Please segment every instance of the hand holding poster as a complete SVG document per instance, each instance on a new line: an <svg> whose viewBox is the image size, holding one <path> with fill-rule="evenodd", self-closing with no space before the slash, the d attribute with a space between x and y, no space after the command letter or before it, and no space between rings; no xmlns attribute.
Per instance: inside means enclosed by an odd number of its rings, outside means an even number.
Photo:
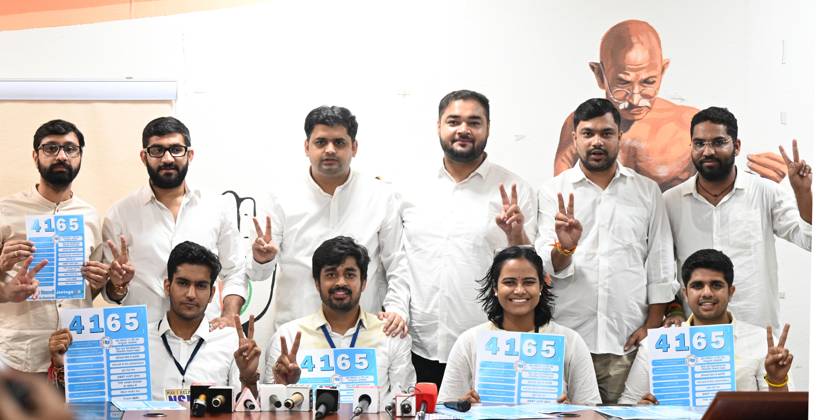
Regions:
<svg viewBox="0 0 818 420"><path fill-rule="evenodd" d="M329 385L338 387L341 397L341 403L353 403L353 387L364 386L378 386L377 362L375 348L336 348L335 349L303 350L299 353L298 364L301 370L301 376L298 383L316 386Z"/></svg>
<svg viewBox="0 0 818 420"><path fill-rule="evenodd" d="M476 343L476 369L475 378L476 388L482 402L516 404L554 402L563 395L565 337L561 335L499 331L486 331L479 336Z"/></svg>
<svg viewBox="0 0 818 420"><path fill-rule="evenodd" d="M678 405L700 407L708 406L718 391L736 391L733 328L731 324L704 326L689 326L653 329L649 330L647 339L642 343L649 351L649 365L651 392L662 405Z"/></svg>
<svg viewBox="0 0 818 420"><path fill-rule="evenodd" d="M140 305L116 307L77 309L68 309L60 311L60 327L70 329L73 340L65 355L65 378L66 398L68 402L110 401L119 399L130 400L148 400L151 394L150 365L148 340L146 306Z"/></svg>
<svg viewBox="0 0 818 420"><path fill-rule="evenodd" d="M33 264L37 264L44 259L48 260L48 264L35 276L40 285L38 292L28 300L83 299L85 296L85 284L81 269L86 259L86 253L84 229L84 215L79 215L39 215L26 217L26 231L28 240L34 243L35 250Z"/></svg>

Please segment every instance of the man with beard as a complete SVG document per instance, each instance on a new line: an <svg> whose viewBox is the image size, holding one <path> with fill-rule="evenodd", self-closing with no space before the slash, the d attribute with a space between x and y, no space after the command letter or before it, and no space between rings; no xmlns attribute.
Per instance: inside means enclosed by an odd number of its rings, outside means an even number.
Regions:
<svg viewBox="0 0 818 420"><path fill-rule="evenodd" d="M777 184L750 173L737 170L735 160L741 149L736 117L725 108L711 107L697 113L691 120L691 160L699 174L663 194L667 209L675 247L676 261L680 263L697 250L703 248L714 248L726 253L735 264L737 293L731 303L731 310L737 317L762 327L772 325L776 333L780 332L777 265L775 235L806 250L811 251L811 211L812 207L811 168L800 158L796 141L792 143L793 155L791 160L781 146L780 152L788 167L788 175L794 197Z"/></svg>
<svg viewBox="0 0 818 420"><path fill-rule="evenodd" d="M602 38L599 51L599 62L589 62L599 88L605 91L606 97L616 105L622 116L622 136L619 159L622 164L657 182L663 191L679 184L695 174L694 168L687 159L687 135L690 119L697 109L687 106L675 104L658 96L662 80L671 62L663 56L661 41L657 32L649 23L637 20L626 20L611 27ZM578 155L572 139L572 125L573 115L568 115L562 128L554 163L554 174L557 175L575 165ZM783 161L777 160L775 155L768 152L749 156L749 168L765 177L778 181L783 179L786 169Z"/></svg>
<svg viewBox="0 0 818 420"><path fill-rule="evenodd" d="M104 287L108 279L109 266L101 262L102 238L98 214L93 207L73 194L72 184L80 169L85 141L81 132L74 124L61 120L52 120L40 126L34 134L32 158L40 174L40 181L31 189L0 199L0 275L5 303L0 304L0 352L9 366L17 370L29 372L47 372L50 361L48 346L49 336L59 326L59 309L90 307L94 296ZM26 301L25 299L36 291L34 276L38 270L48 264L47 259L32 267L34 244L26 239L26 215L81 214L84 218L84 232L87 260L83 265L82 272L87 284L84 299L45 301Z"/></svg>
<svg viewBox="0 0 818 420"><path fill-rule="evenodd" d="M274 335L270 345L262 379L262 383L294 384L300 380L301 370L297 357L299 349L360 348L375 348L381 409L391 400L394 393L416 383L415 371L411 363L411 341L408 337L388 336L383 329L386 322L375 314L365 311L359 304L361 296L367 285L367 272L370 260L366 248L356 243L352 238L339 236L323 242L315 251L312 257L312 275L322 303L318 311L313 314L285 323Z"/></svg>
<svg viewBox="0 0 818 420"><path fill-rule="evenodd" d="M168 277L166 262L173 247L184 241L192 241L205 247L218 256L222 266L221 275L224 285L221 311L217 308L218 302L210 307L208 313L214 328L232 325L233 315L238 314L246 296L245 255L234 215L221 196L189 187L185 179L189 165L194 157L189 130L181 121L172 117L160 117L149 122L143 130L141 157L149 176L149 183L112 206L107 215L103 228L103 237L109 243L110 252L106 250L106 260L111 262L111 281L105 291L107 298L120 304L147 304L149 322L158 322L168 309L161 279ZM252 279L260 279L272 269L255 261L247 269ZM264 251L257 242L253 247L253 254L256 261ZM222 318L215 317L220 311Z"/></svg>
<svg viewBox="0 0 818 420"><path fill-rule="evenodd" d="M441 167L436 172L416 177L401 191L404 195L402 214L404 225L404 244L410 269L409 329L413 339L413 361L419 381L441 383L448 355L458 336L465 331L485 321L485 314L477 299L476 280L484 276L490 265L495 251L513 245L527 244L534 235L536 223L536 204L534 191L519 176L489 161L485 152L490 126L488 98L481 94L467 89L448 93L439 103L437 127L440 144L444 154Z"/></svg>
<svg viewBox="0 0 818 420"><path fill-rule="evenodd" d="M262 206L268 214L265 232L256 220L257 240L274 249L263 262L278 261L273 297L274 319L273 332L285 323L314 312L320 305L321 301L315 289L304 286L303 281L310 276L312 255L316 247L325 240L340 234L352 237L369 249L372 263L369 278L369 286L363 294L361 305L364 310L377 313L387 321L385 326L389 334L407 334L406 324L409 295L408 270L405 256L401 249L402 223L399 212L400 204L398 195L387 183L352 170L351 163L357 152L359 143L356 138L358 127L357 119L347 108L335 106L321 106L309 112L304 123L305 134L304 151L309 160L309 168L294 180L286 183L269 195L269 203Z"/></svg>
<svg viewBox="0 0 818 420"><path fill-rule="evenodd" d="M555 300L554 321L578 332L584 339L591 353L603 403L615 403L621 394L639 342L647 335L647 329L660 327L667 302L672 301L675 290L672 238L659 187L657 183L616 162L621 134L619 111L607 99L589 99L574 110L573 133L574 144L579 156L579 165L546 182L539 192L539 207L537 248L552 279Z"/></svg>

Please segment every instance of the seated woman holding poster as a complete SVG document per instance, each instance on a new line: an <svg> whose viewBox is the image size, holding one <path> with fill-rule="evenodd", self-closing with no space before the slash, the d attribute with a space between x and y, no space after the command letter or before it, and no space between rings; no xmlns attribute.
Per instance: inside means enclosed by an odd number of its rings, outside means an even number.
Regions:
<svg viewBox="0 0 818 420"><path fill-rule="evenodd" d="M513 246L501 251L496 255L487 275L482 279L479 297L490 321L465 331L456 341L449 356L439 395L440 401L468 400L472 402L523 403L566 401L579 404L597 404L601 402L591 357L585 343L575 331L552 322L552 295L545 281L542 260L532 247Z"/></svg>

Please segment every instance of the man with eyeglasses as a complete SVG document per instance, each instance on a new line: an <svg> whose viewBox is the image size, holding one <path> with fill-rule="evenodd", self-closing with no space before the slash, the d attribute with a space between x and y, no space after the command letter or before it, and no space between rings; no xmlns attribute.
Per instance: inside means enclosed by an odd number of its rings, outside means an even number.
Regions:
<svg viewBox="0 0 818 420"><path fill-rule="evenodd" d="M614 104L603 98L594 98L581 103L573 113L574 143L580 157L579 165L546 182L540 190L537 244L538 253L543 256L545 268L551 275L555 300L554 321L578 332L584 339L591 353L602 403L616 403L621 394L639 343L647 334L647 329L661 326L667 302L672 302L675 290L672 238L660 190L655 182L618 163L621 118Z"/></svg>
<svg viewBox="0 0 818 420"><path fill-rule="evenodd" d="M616 105L622 116L622 132L621 151L619 159L622 164L656 181L664 191L684 181L695 174L695 169L687 159L688 150L688 133L690 119L697 110L691 107L675 104L658 96L663 76L670 63L669 59L663 58L661 41L655 29L647 21L627 20L612 26L603 36L600 47L600 61L588 63L600 89L605 91L606 97ZM554 163L554 174L558 175L576 164L578 156L572 140L572 115L568 115L562 128ZM749 169L777 182L782 180L786 172L785 164L769 152L749 156Z"/></svg>
<svg viewBox="0 0 818 420"><path fill-rule="evenodd" d="M0 351L6 363L14 369L27 372L47 372L50 361L48 343L50 335L59 325L59 309L89 307L93 299L108 281L109 266L102 263L102 236L99 216L92 206L74 195L72 184L80 169L85 143L84 136L74 124L61 120L52 120L39 127L34 134L32 158L40 174L39 182L32 188L0 199L0 300ZM84 235L87 260L83 264L81 271L86 283L85 299L36 301L38 284L34 277L42 267L53 266L57 262L44 260L34 265L33 256L36 251L34 243L27 239L26 216L53 215L84 215ZM25 300L33 295L36 300Z"/></svg>
<svg viewBox="0 0 818 420"><path fill-rule="evenodd" d="M810 166L800 158L796 140L792 144L792 160L781 146L780 154L787 164L788 174L794 197L777 184L754 174L739 170L734 162L741 149L736 117L725 108L711 107L696 113L691 122L691 160L698 174L664 193L664 200L668 213L675 246L676 261L678 265L700 248L713 248L724 252L735 264L736 287L742 292L735 295L730 304L731 310L737 317L762 327L772 325L777 334L782 330L779 315L777 264L775 241L776 235L806 250L811 251L812 174Z"/></svg>
<svg viewBox="0 0 818 420"><path fill-rule="evenodd" d="M190 187L185 180L189 165L194 157L189 130L181 121L172 117L160 117L149 122L143 130L140 157L149 174L149 183L113 205L107 215L103 228L103 236L109 246L105 253L106 260L111 262L111 281L105 291L105 296L112 301L124 304L147 304L149 322L159 321L168 310L162 279L167 278L166 263L172 249L181 242L190 241L202 245L218 256L222 266L221 277L223 282L221 311L217 301L207 309L212 328L233 325L233 315L238 314L247 294L247 280L245 273L252 279L262 279L272 271L271 264L259 264L255 258L253 263L245 265L245 256L234 214L221 196ZM258 246L254 245L252 254L257 258Z"/></svg>

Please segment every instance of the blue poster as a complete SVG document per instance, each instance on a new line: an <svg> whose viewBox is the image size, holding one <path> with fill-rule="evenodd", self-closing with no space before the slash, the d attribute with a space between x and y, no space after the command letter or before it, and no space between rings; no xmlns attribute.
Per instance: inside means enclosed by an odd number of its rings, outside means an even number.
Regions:
<svg viewBox="0 0 818 420"><path fill-rule="evenodd" d="M648 345L651 392L657 399L661 405L678 405L694 407L707 407L718 391L736 391L735 376L733 325L726 325L691 326L651 329L643 345Z"/></svg>
<svg viewBox="0 0 818 420"><path fill-rule="evenodd" d="M564 357L565 337L561 335L499 331L485 331L476 340L476 368L475 377L476 389L483 403L524 404L554 402L563 395Z"/></svg>
<svg viewBox="0 0 818 420"><path fill-rule="evenodd" d="M35 277L39 282L39 289L29 300L85 299L85 284L81 271L82 266L86 259L86 253L84 229L84 215L79 215L49 215L27 216L26 221L27 238L34 243L35 251L32 267L44 259L48 259L48 263Z"/></svg>
<svg viewBox="0 0 818 420"><path fill-rule="evenodd" d="M149 400L151 395L150 365L146 305L79 309L66 309L60 311L60 328L68 328L71 332L73 340L65 356L65 373L66 401L71 402L112 401L119 400Z"/></svg>
<svg viewBox="0 0 818 420"><path fill-rule="evenodd" d="M342 403L353 403L353 388L360 386L378 386L378 378L376 352L374 348L335 348L337 349L301 350L298 357L301 375L298 383L310 385L314 387L327 385L338 387Z"/></svg>

